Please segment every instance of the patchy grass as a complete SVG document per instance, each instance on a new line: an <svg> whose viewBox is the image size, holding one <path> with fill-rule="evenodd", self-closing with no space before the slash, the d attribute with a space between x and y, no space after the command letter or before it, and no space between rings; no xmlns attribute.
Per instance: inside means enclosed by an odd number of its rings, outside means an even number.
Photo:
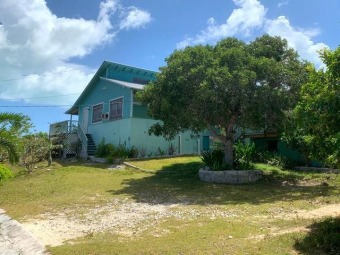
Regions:
<svg viewBox="0 0 340 255"><path fill-rule="evenodd" d="M186 157L178 157L164 158L145 160L136 160L129 162L136 166L143 169L150 170L161 170L167 167L174 167L174 165L181 165L182 167L186 165L187 164L197 163L197 165L203 165L201 160L200 157L196 156L190 156Z"/></svg>
<svg viewBox="0 0 340 255"><path fill-rule="evenodd" d="M256 168L264 170L264 178L255 184L237 185L223 185L200 182L197 171L202 164L199 157L181 157L181 158L136 161L132 163L144 169L159 170L152 173L145 173L129 169L109 171L105 166L95 166L83 164L67 165L54 164L50 172L44 167L39 168L32 175L22 174L0 186L0 204L10 215L18 219L33 217L46 212L62 212L66 210L72 210L79 213L79 218L83 216L85 211L111 203L113 199L119 198L136 206L162 206L164 212L150 212L147 216L149 228L142 222L137 227L138 232L127 235L122 232L114 232L106 230L102 232L92 232L87 235L60 246L48 248L52 254L296 254L298 249L295 244L297 240L303 240L308 234L307 228L316 220L299 217L305 212L331 204L340 204L340 175L330 174L305 173L290 171L284 171L272 166L257 164Z"/></svg>
<svg viewBox="0 0 340 255"><path fill-rule="evenodd" d="M106 166L85 164L67 165L63 166L54 162L51 168L45 167L45 164L41 164L32 174L27 174L24 170L17 167L14 171L17 176L4 183L0 188L0 204L13 218L32 217L45 212L52 212L62 210L67 208L84 207L89 207L104 204L111 195L106 191L111 190L119 190L123 187L122 182L127 179L134 178L136 180L146 175L132 170L118 171L110 171L106 169Z"/></svg>

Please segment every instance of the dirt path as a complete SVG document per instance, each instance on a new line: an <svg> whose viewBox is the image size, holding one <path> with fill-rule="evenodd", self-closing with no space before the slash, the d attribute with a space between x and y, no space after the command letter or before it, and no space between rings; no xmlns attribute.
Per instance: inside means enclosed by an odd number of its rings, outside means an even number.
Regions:
<svg viewBox="0 0 340 255"><path fill-rule="evenodd" d="M207 216L212 218L243 217L242 211L227 211L223 210L217 206L212 206L207 210L198 210L188 206L176 204L168 204L164 205L156 204L138 203L132 202L126 199L115 199L106 205L101 207L90 209L79 215L79 209L55 214L44 214L34 219L29 219L21 224L46 245L57 246L68 240L84 236L88 234L109 231L113 233L128 236L137 236L146 230L151 229L165 219L172 217L179 219L192 219ZM297 218L306 219L315 219L330 216L340 216L340 204L332 204L310 211L303 210L288 214L286 213L277 214L276 216L285 219ZM291 230L279 231L281 230L273 231L272 235L281 235L289 232ZM300 231L306 231L305 228L292 229L293 232Z"/></svg>

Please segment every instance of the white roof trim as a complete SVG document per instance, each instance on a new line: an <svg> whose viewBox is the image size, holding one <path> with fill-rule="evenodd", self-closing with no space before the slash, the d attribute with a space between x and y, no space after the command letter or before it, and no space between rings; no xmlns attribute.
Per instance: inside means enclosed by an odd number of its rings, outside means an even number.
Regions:
<svg viewBox="0 0 340 255"><path fill-rule="evenodd" d="M102 77L99 78L106 81L107 81L111 83L117 84L122 86L134 89L138 89L139 90L143 89L145 85L134 83L122 81L117 80L113 79L106 78Z"/></svg>

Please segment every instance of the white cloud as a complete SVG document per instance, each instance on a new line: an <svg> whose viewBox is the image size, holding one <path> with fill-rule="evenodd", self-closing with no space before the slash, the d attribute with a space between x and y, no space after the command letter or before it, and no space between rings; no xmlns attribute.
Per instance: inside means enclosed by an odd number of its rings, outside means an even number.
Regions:
<svg viewBox="0 0 340 255"><path fill-rule="evenodd" d="M207 23L207 27L202 31L193 37L189 37L178 43L176 47L180 49L190 45L212 43L214 43L223 38L230 36L249 36L253 33L258 32L263 33L267 33L273 36L280 36L283 38L287 39L289 46L297 50L302 59L308 60L314 63L318 68L323 66L322 62L319 58L319 50L328 46L321 42L317 43L313 41L313 38L319 35L321 31L317 28L307 29L300 29L291 25L289 20L285 17L281 16L273 20L266 17L266 8L257 0L234 0L234 2L239 8L235 9L227 19L225 23L221 25L217 25L214 18L210 18ZM279 4L281 6L288 3L288 1L284 1Z"/></svg>
<svg viewBox="0 0 340 255"><path fill-rule="evenodd" d="M118 0L106 0L100 3L97 20L86 20L82 18L72 18L58 17L52 13L44 0L0 0L1 23L0 30L0 99L40 97L46 95L72 94L81 92L92 76L95 70L90 70L84 66L72 64L71 59L75 57L82 57L91 53L94 49L110 42L120 31L119 24L112 24L113 16L129 15L140 11L149 16L149 20L144 18L137 26L137 20L130 28L139 28L150 22L150 14L135 7L131 8L122 6ZM77 96L58 98L58 102L52 104L72 104Z"/></svg>
<svg viewBox="0 0 340 255"><path fill-rule="evenodd" d="M289 46L297 50L301 58L308 60L315 64L318 68L324 65L323 64L319 57L318 51L325 48L329 48L326 44L322 43L314 43L312 38L318 35L319 33L318 29L300 29L294 28L286 17L281 16L274 20L267 20L267 23L265 29L268 34L274 36L280 36L284 38L288 41Z"/></svg>
<svg viewBox="0 0 340 255"><path fill-rule="evenodd" d="M266 9L264 7L259 1L255 0L233 0L234 2L239 8L233 10L231 14L227 19L226 22L220 25L216 24L215 18L208 19L207 24L208 24L207 28L202 31L194 37L190 37L177 44L177 48L183 48L190 45L196 44L200 44L213 43L225 37L239 35L250 36L254 29L258 29L262 27L265 20Z"/></svg>
<svg viewBox="0 0 340 255"><path fill-rule="evenodd" d="M126 14L124 19L121 21L120 25L120 29L123 29L127 30L135 28L139 28L145 26L145 24L148 24L151 20L151 14L143 10L141 10L135 7L129 7Z"/></svg>
<svg viewBox="0 0 340 255"><path fill-rule="evenodd" d="M277 7L280 8L285 5L288 5L289 3L289 1L287 0L285 1L281 1L283 2L278 3Z"/></svg>

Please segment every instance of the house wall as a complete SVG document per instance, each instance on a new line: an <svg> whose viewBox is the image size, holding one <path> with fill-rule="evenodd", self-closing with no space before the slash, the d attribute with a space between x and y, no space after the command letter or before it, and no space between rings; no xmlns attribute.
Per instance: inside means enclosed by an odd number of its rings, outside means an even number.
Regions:
<svg viewBox="0 0 340 255"><path fill-rule="evenodd" d="M99 124L95 125L90 125L88 134L89 133L91 134L94 141L97 145L101 142L103 138L105 139L105 143L111 143L116 145L123 144L127 146L128 147L132 146L130 140L131 142L131 134L130 129L131 123L131 119L127 118L128 119L124 119L113 121L106 121L106 120Z"/></svg>
<svg viewBox="0 0 340 255"><path fill-rule="evenodd" d="M121 120L103 120L103 122L92 123L93 106L103 102L103 113L109 112L110 102L112 100L123 96L123 119L130 118L131 114L131 90L128 88L110 83L104 80L99 79L96 86L95 86L90 90L85 98L81 103L79 107L79 123L82 124L83 116L83 108L89 107L89 116L87 125L88 127L88 133L98 133L102 132L103 127L114 126L114 123ZM110 125L104 122L113 122L113 124Z"/></svg>
<svg viewBox="0 0 340 255"><path fill-rule="evenodd" d="M165 138L152 135L150 136L148 133L149 127L158 121L150 119L135 118L131 118L131 144L138 148L142 147L147 149L147 154L151 152L151 153L156 154L159 148L167 152L169 147L171 143L176 149L176 154L186 154L199 153L202 149L202 137L199 139L194 138L193 140L190 136L190 132L181 133L180 135L176 136L176 138L168 142Z"/></svg>

